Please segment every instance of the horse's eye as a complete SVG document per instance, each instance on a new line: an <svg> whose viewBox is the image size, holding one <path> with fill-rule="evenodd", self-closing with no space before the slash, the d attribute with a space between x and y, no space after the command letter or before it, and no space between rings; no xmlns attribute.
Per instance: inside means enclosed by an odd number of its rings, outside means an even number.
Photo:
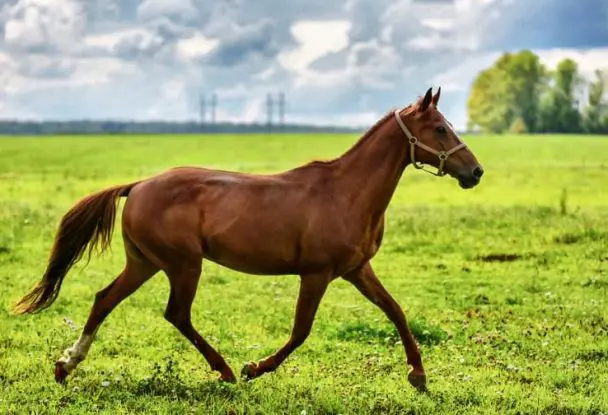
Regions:
<svg viewBox="0 0 608 415"><path fill-rule="evenodd" d="M441 126L437 126L436 129L437 133L441 134L445 134L446 132L446 130L444 126L440 125Z"/></svg>

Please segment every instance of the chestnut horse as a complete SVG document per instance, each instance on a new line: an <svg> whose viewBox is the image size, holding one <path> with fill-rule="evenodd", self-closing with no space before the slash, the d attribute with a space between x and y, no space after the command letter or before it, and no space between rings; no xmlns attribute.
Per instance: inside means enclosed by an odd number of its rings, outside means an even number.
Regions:
<svg viewBox="0 0 608 415"><path fill-rule="evenodd" d="M402 340L410 369L407 380L416 388L425 390L426 378L418 346L408 327L403 310L385 289L375 274L370 261L379 250L383 236L385 212L406 166L410 164L422 170L424 163L438 169L436 176L449 175L457 179L462 188L471 188L479 183L483 170L475 157L462 142L437 107L441 89L434 96L430 88L424 96L402 110L388 113L360 138L358 142L340 157L330 161L316 161L278 174L256 175L189 167L175 168L145 180L109 188L83 198L62 218L43 278L14 308L16 314L34 313L51 305L58 295L63 279L73 265L88 251L89 258L96 246L105 249L110 244L119 198L128 197L122 213L122 230L126 255L126 266L111 284L97 293L89 317L77 342L56 362L55 377L59 383L84 359L99 327L112 310L161 269L168 277L171 289L164 317L195 346L223 381L236 382L236 377L221 355L198 333L191 323L191 308L197 288L204 258L237 271L259 275L299 275L301 280L291 335L282 348L257 363L247 363L241 372L248 380L275 370L309 335L318 306L330 282L340 276L350 282L366 297L380 308L395 325Z"/></svg>

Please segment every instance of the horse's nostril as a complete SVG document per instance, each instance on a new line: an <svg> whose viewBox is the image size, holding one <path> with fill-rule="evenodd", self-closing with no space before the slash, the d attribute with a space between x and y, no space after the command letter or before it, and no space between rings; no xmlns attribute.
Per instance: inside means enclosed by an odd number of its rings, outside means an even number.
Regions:
<svg viewBox="0 0 608 415"><path fill-rule="evenodd" d="M483 176L484 172L484 171L481 167L477 166L473 171L473 176L478 179L479 179Z"/></svg>

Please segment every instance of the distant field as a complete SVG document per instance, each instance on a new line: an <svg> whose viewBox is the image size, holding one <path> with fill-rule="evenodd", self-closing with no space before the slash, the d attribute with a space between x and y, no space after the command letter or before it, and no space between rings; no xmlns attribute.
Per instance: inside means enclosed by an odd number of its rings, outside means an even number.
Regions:
<svg viewBox="0 0 608 415"><path fill-rule="evenodd" d="M103 187L146 177L178 165L195 165L251 172L277 172L311 160L337 157L358 139L354 135L141 136L0 138L0 413L161 413L358 414L362 413L553 414L608 414L608 137L567 136L464 137L487 170L480 187L465 192L450 178L439 179L408 168L388 212L388 223L383 247L372 263L385 285L404 308L421 347L429 381L430 394L418 394L408 385L405 357L396 333L383 314L348 284L339 280L332 284L322 302L310 338L276 372L249 383L220 385L200 354L162 318L169 291L166 278L160 273L118 307L103 325L88 357L61 388L53 380L54 361L77 339L96 292L112 281L124 262L119 226L115 232L112 252L69 274L56 304L37 316L11 317L6 310L41 277L59 218L80 198ZM193 312L193 323L238 373L244 361L258 360L282 345L290 333L298 283L297 277L251 277L206 262Z"/></svg>

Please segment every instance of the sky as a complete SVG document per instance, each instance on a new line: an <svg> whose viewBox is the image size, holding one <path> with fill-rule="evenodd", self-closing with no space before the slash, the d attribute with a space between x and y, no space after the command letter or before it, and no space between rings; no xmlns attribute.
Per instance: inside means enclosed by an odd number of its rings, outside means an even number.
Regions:
<svg viewBox="0 0 608 415"><path fill-rule="evenodd" d="M608 69L608 0L171 0L0 0L0 118L65 120L74 119L197 120L200 94L218 94L217 121L266 122L266 93L286 93L286 122L356 126L369 126L389 110L409 104L430 87L442 86L441 110L458 129L466 126L466 101L470 85L478 71L488 67L503 52L530 48L551 68L566 56L578 61L583 76L591 77L595 68Z"/></svg>

